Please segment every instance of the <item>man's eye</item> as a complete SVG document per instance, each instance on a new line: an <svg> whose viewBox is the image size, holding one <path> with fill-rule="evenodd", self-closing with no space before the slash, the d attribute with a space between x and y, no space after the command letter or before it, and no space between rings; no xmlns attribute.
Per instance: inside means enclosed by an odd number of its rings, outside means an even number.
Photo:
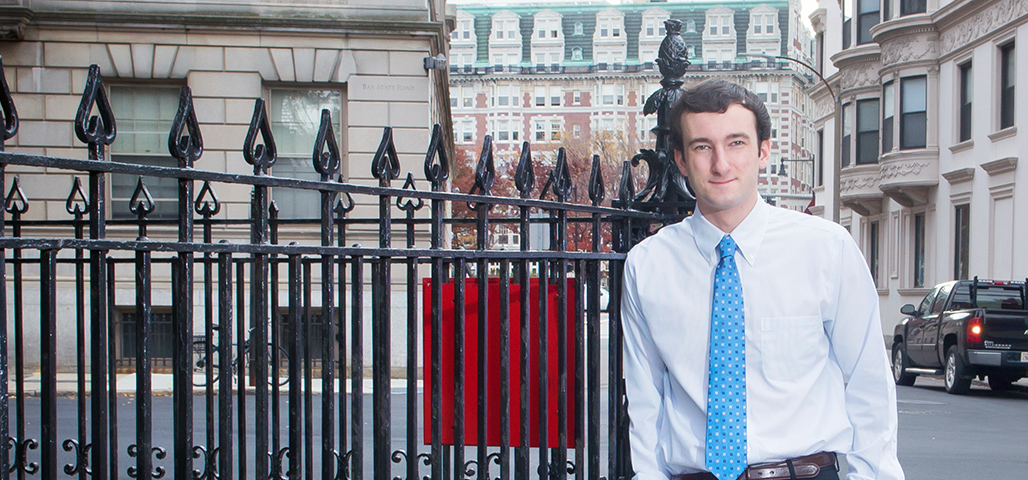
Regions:
<svg viewBox="0 0 1028 480"><path fill-rule="evenodd" d="M710 149L708 145L697 145L693 147L693 149L699 151L706 150Z"/></svg>
<svg viewBox="0 0 1028 480"><path fill-rule="evenodd" d="M736 146L742 145L745 143L741 140L736 140L730 143L732 144L729 145Z"/></svg>

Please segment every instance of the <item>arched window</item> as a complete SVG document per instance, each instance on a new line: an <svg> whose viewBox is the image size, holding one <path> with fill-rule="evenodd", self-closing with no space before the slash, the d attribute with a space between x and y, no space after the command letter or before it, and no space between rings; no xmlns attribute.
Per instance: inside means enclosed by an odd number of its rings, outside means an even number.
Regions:
<svg viewBox="0 0 1028 480"><path fill-rule="evenodd" d="M574 47L572 50L572 61L579 61L583 60L583 53L582 48L578 47Z"/></svg>

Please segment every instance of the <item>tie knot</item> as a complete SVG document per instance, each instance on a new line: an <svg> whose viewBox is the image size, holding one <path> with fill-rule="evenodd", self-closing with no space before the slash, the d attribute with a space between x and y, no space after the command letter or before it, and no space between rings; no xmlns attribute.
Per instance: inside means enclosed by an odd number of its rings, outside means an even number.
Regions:
<svg viewBox="0 0 1028 480"><path fill-rule="evenodd" d="M737 249L737 245L730 235L725 235L720 242L717 247L721 259L728 257L734 257L735 253Z"/></svg>

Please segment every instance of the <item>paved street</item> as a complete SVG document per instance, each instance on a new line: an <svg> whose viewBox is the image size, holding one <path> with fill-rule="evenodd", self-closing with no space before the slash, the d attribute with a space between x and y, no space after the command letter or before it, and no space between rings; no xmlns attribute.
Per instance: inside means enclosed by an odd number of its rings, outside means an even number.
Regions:
<svg viewBox="0 0 1028 480"><path fill-rule="evenodd" d="M956 396L945 394L940 378L919 377L914 387L898 387L900 430L898 454L909 479L959 479L1008 477L1011 473L1028 471L1028 449L1024 441L1024 425L1028 425L1028 380L1021 380L1012 392L993 392L977 381L968 396ZM122 396L118 401L120 469L123 473L132 460L125 454L127 445L134 442L135 429L134 400ZM155 445L170 446L172 433L171 397L158 396L153 399ZM393 394L393 448L403 449L405 434L405 396L398 390ZM74 399L62 397L59 402L59 443L74 433L76 415ZM371 474L371 397L365 394L365 472ZM39 398L27 398L26 403L29 435L38 439ZM203 442L203 396L196 396L195 407L197 414L194 437L199 444ZM320 425L319 398L315 397L313 425ZM71 454L59 451L62 464L71 462ZM403 462L394 465L393 475L402 475ZM155 462L171 470L170 457ZM38 450L29 454L30 461L39 461ZM247 418L253 419L252 397L248 407ZM320 435L314 435L311 440L315 446L321 445ZM467 459L474 459L474 448L468 448ZM287 442L287 429L282 429L282 444ZM421 466L422 475L428 474L428 467ZM248 435L251 439L250 456L252 451L252 428ZM495 477L499 468L494 466L492 472ZM12 426L15 421L12 402ZM283 407L283 423L287 417ZM605 475L605 454L602 462ZM419 423L424 418L419 411Z"/></svg>

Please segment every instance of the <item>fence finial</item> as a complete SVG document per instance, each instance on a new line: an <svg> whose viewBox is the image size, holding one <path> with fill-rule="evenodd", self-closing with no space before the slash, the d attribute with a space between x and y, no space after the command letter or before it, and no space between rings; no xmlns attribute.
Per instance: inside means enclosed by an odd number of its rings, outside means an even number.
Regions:
<svg viewBox="0 0 1028 480"><path fill-rule="evenodd" d="M593 205L596 206L600 204L605 198L605 190L600 163L600 156L597 154L593 154L588 193Z"/></svg>
<svg viewBox="0 0 1028 480"><path fill-rule="evenodd" d="M192 168L194 162L199 159L203 152L203 141L196 115L190 89L187 85L180 88L180 96L178 110L172 124L168 141L169 153L179 161L181 168Z"/></svg>
<svg viewBox="0 0 1028 480"><path fill-rule="evenodd" d="M2 61L2 56L0 56L0 110L2 110L3 118L2 142L0 140L0 151L3 151L3 143L14 136L18 130L18 118L16 108L10 91Z"/></svg>
<svg viewBox="0 0 1028 480"><path fill-rule="evenodd" d="M86 213L88 208L88 199L83 187L80 177L74 177L72 187L69 195L66 201L66 209L69 214L73 215Z"/></svg>
<svg viewBox="0 0 1028 480"><path fill-rule="evenodd" d="M321 174L321 181L328 181L332 176L336 174L340 167L340 155L338 145L335 138L330 111L326 108L321 110L321 120L314 147L313 156L313 162L316 173Z"/></svg>
<svg viewBox="0 0 1028 480"><path fill-rule="evenodd" d="M213 189L209 181L204 181L195 201L194 206L196 213L206 218L212 217L216 215L220 212L220 202L216 193Z"/></svg>
<svg viewBox="0 0 1028 480"><path fill-rule="evenodd" d="M392 131L392 127L384 127L383 132L383 136L372 162L372 175L382 183L386 183L399 177L400 171L400 167L398 158L393 141Z"/></svg>
<svg viewBox="0 0 1028 480"><path fill-rule="evenodd" d="M254 110L251 121L243 146L243 155L247 163L253 165L255 175L264 175L271 166L276 162L277 150L265 108L265 101L261 98L256 98ZM255 145L256 137L260 132L262 144Z"/></svg>
<svg viewBox="0 0 1028 480"><path fill-rule="evenodd" d="M481 195L490 195L495 179L495 168L491 135L486 135L484 139L483 145L475 171L475 181L469 193Z"/></svg>
<svg viewBox="0 0 1028 480"><path fill-rule="evenodd" d="M141 175L137 181L137 186L129 202L129 208L132 213L137 215L144 216L153 212L155 208L155 203L153 198L145 184Z"/></svg>
<svg viewBox="0 0 1028 480"><path fill-rule="evenodd" d="M349 192L344 192L337 200L333 210L337 217L338 218L343 218L344 216L355 208L354 200Z"/></svg>
<svg viewBox="0 0 1028 480"><path fill-rule="evenodd" d="M5 200L4 207L5 211L13 215L20 215L26 213L29 207L23 190L20 185L19 177L14 177L10 190Z"/></svg>
<svg viewBox="0 0 1028 480"><path fill-rule="evenodd" d="M94 64L89 67L89 71L81 101L77 113L75 123L75 131L77 138L83 142L89 144L94 151L98 153L101 146L106 146L112 144L116 136L116 125L112 110L98 65ZM95 104L98 115L89 116ZM104 159L98 155L97 160Z"/></svg>
<svg viewBox="0 0 1028 480"><path fill-rule="evenodd" d="M396 206L400 209L410 213L420 209L423 207L424 203L423 199L419 198L415 202L410 199L406 198L401 195L396 198ZM405 182L402 187L405 190L415 191L417 190L412 173L408 172Z"/></svg>
<svg viewBox="0 0 1028 480"><path fill-rule="evenodd" d="M442 190L443 185L449 176L449 163L443 141L442 130L440 124L434 124L430 145L426 154L425 161L425 169L426 179L431 182L433 191Z"/></svg>
<svg viewBox="0 0 1028 480"><path fill-rule="evenodd" d="M632 177L632 165L630 160L624 160L618 193L618 197L621 208L626 210L631 207L635 196L635 190L634 181Z"/></svg>
<svg viewBox="0 0 1028 480"><path fill-rule="evenodd" d="M558 151L556 164L549 174L547 181L540 195L540 199L543 199L551 188L558 202L565 202L570 194L573 186L568 163L566 157L566 152L564 147L560 147Z"/></svg>
<svg viewBox="0 0 1028 480"><path fill-rule="evenodd" d="M522 148L515 174L515 186L522 198L527 198L530 196L535 184L535 177L530 143L526 141L522 143Z"/></svg>

